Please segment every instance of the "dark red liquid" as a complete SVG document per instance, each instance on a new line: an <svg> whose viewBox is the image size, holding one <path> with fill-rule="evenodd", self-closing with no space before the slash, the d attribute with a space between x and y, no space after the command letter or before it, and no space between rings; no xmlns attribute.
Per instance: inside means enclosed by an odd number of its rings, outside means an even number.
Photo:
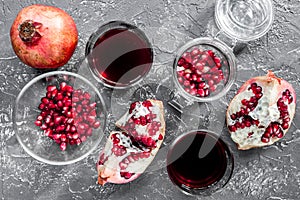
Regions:
<svg viewBox="0 0 300 200"><path fill-rule="evenodd" d="M224 143L216 137L212 135L201 132L193 132L182 137L173 147L169 152L167 160L168 164L167 169L169 176L173 182L177 185L182 188L182 187L194 189L199 188L205 188L221 179L225 173L227 165L227 149Z"/></svg>
<svg viewBox="0 0 300 200"><path fill-rule="evenodd" d="M118 28L116 29L112 29L104 33L96 42L92 51L89 61L94 68L100 79L113 86L125 86L129 84L133 83L137 81L149 71L152 64L153 59L152 50L149 44L143 36L139 35L130 29L122 28Z"/></svg>

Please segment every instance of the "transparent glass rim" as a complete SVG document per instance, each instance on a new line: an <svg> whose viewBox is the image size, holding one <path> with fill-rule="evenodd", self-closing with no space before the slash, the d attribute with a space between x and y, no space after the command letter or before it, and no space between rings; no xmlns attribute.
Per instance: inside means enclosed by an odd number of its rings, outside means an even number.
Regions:
<svg viewBox="0 0 300 200"><path fill-rule="evenodd" d="M218 13L218 9L217 9L223 0L216 0L215 9L214 13L215 11L214 17L215 15L215 21L219 29L226 35L231 38L241 42L247 42L255 40L265 35L271 28L272 24L274 20L274 8L272 0L263 0L270 5L270 11L269 15L270 19L265 29L264 29L258 34L251 36L252 35L245 37L237 37L237 35L233 34L232 33L225 30L224 30L221 22L218 16L220 16L216 13ZM263 20L266 21L266 20L267 19Z"/></svg>
<svg viewBox="0 0 300 200"><path fill-rule="evenodd" d="M211 102L216 100L222 97L229 91L231 87L234 83L236 79L237 68L236 67L236 59L231 48L230 48L223 42L218 39L214 38L206 37L202 37L204 38L197 38L192 40L188 42L179 49L176 54L173 64L173 81L174 81L177 88L179 88L180 94L181 94L188 99L193 99L194 101L201 102ZM212 96L210 95L207 97L197 97L188 93L183 89L178 80L176 71L178 61L183 53L187 50L196 45L209 45L221 50L219 51L225 55L228 61L229 70L229 74L227 82L223 89L218 93Z"/></svg>
<svg viewBox="0 0 300 200"><path fill-rule="evenodd" d="M218 134L213 131L205 129L196 129L194 130L190 130L180 135L173 141L169 147L168 154L171 149L173 149L176 144L179 140L188 135L195 133L201 132L207 134L208 134L215 139L223 144L226 152L227 160L227 164L225 172L221 179L215 183L209 186L202 188L195 189L185 188L184 189L179 187L178 185L174 184L180 191L187 195L194 196L199 196L204 195L202 196L210 195L226 186L230 180L233 174L234 168L234 157L232 152L230 148L224 140Z"/></svg>
<svg viewBox="0 0 300 200"><path fill-rule="evenodd" d="M131 83L125 84L119 84L115 82L108 80L101 76L95 68L91 66L91 65L87 59L87 65L93 76L98 82L102 84L106 87L113 89L124 89L132 87L140 83L147 75L150 71L152 67L154 58L153 47L145 33L139 28L136 26L123 21L117 20L113 21L110 21L101 26L90 36L86 45L85 52L85 58L87 58L92 51L96 42L99 38L102 35L108 31L113 29L120 28L125 28L133 32L142 38L147 44L147 45L151 51L151 58L152 62L148 70L144 72L144 74L140 77L135 80ZM110 85L113 84L115 85Z"/></svg>
<svg viewBox="0 0 300 200"><path fill-rule="evenodd" d="M103 132L106 126L106 116L107 112L105 103L102 96L101 95L96 87L88 80L82 76L78 74L72 72L62 71L54 71L52 72L48 72L40 75L34 78L25 85L21 90L16 99L13 111L13 125L15 134L19 143L26 152L27 153L31 156L37 160L47 164L54 165L68 165L82 160L92 153L97 147L100 143L103 137L99 138L96 142L90 149L89 151L77 158L71 160L65 161L53 161L46 159L41 156L38 155L32 151L25 145L20 137L19 137L16 123L16 117L17 113L16 113L20 99L28 88L29 88L35 83L41 79L51 76L60 75L67 75L75 77L80 79L86 83L92 88L99 98L100 101L102 105L102 112L104 116L104 122L102 126L102 132Z"/></svg>

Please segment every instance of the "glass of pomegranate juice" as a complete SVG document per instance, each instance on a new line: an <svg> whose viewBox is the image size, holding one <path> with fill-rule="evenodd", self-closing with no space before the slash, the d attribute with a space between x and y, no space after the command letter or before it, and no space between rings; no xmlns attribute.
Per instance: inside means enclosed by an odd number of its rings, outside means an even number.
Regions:
<svg viewBox="0 0 300 200"><path fill-rule="evenodd" d="M94 33L90 37L86 47L86 56L88 61L88 65L95 78L106 86L112 88L123 89L138 83L149 71L153 62L153 53L151 45L148 39L142 30L133 25L120 21L112 21L102 26Z"/></svg>
<svg viewBox="0 0 300 200"><path fill-rule="evenodd" d="M207 130L194 130L179 136L170 146L167 156L167 168L168 174L172 182L183 192L190 195L209 195L225 186L231 177L234 165L233 157L229 149L223 140L216 134Z"/></svg>

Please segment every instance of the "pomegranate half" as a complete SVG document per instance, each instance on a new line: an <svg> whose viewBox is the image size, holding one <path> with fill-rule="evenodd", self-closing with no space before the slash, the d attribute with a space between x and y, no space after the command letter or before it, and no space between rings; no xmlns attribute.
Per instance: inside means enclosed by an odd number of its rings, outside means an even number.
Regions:
<svg viewBox="0 0 300 200"><path fill-rule="evenodd" d="M238 145L238 149L243 150L270 145L279 140L285 135L291 125L295 113L296 103L296 95L292 85L286 81L275 76L270 70L266 76L254 77L245 82L238 91L236 96L233 98L228 107L226 116L227 124L232 140Z"/></svg>
<svg viewBox="0 0 300 200"><path fill-rule="evenodd" d="M19 12L11 27L10 32L11 43L16 54L22 62L34 68L38 68L43 69L47 68L54 69L62 66L67 63L73 54L77 45L78 39L78 33L75 22L69 14L57 7L36 4L24 8Z"/></svg>

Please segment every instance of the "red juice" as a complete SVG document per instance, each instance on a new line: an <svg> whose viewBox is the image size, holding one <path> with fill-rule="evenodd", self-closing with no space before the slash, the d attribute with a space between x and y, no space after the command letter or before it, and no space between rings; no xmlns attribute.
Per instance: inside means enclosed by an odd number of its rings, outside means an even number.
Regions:
<svg viewBox="0 0 300 200"><path fill-rule="evenodd" d="M177 185L179 188L184 189L188 188L193 189L204 189L217 182L222 179L226 171L228 163L228 154L230 154L229 150L224 142L214 135L199 131L198 131L187 134L178 139L168 152L167 161L168 164L167 169L169 176L173 183Z"/></svg>
<svg viewBox="0 0 300 200"><path fill-rule="evenodd" d="M150 70L153 60L153 55L151 47L147 39L144 35L140 34L138 29L122 28L118 27L107 31L99 37L95 43L93 48L89 57L89 63L93 67L94 71L103 82L112 86L126 86L136 82L142 78Z"/></svg>

